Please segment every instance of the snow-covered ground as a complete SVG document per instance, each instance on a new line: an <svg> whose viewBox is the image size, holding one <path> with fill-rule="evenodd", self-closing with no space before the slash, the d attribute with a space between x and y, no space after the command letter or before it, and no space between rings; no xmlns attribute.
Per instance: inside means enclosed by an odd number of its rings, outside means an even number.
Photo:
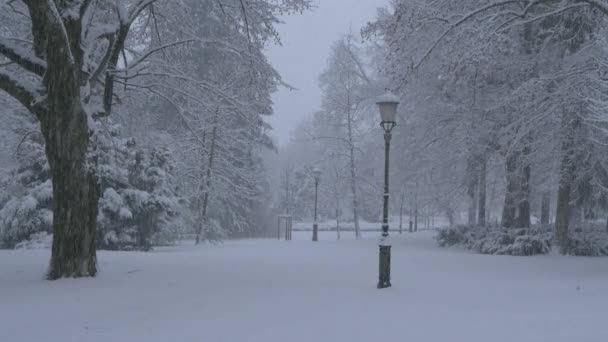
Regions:
<svg viewBox="0 0 608 342"><path fill-rule="evenodd" d="M148 252L99 252L101 272L97 278L49 282L42 279L49 254L48 250L0 251L0 341L56 342L183 341L285 342L426 341L507 342L608 341L608 260L600 258L562 257L555 255L532 257L484 256L456 249L436 248L429 231L395 238L393 249L392 289L376 290L377 268L377 245L370 232L362 242L346 239L335 241L335 233L323 232L319 243L311 243L309 232L294 233L294 241L258 240L229 241L223 244L194 247L190 244Z"/></svg>

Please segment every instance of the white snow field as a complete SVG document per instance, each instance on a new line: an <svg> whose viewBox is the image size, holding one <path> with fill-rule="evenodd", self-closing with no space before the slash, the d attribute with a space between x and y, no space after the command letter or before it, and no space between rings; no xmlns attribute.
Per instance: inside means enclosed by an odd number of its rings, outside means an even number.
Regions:
<svg viewBox="0 0 608 342"><path fill-rule="evenodd" d="M564 257L556 255L532 257L485 256L458 249L442 249L435 246L430 231L404 235L393 238L392 289L376 290L378 254L376 241L368 231L364 240L353 241L351 232L342 235L352 238L335 241L335 233L322 233L320 243L310 242L310 232L298 232L292 242L272 240L246 240L196 247L189 244L149 252L99 252L100 272L96 279L72 279L49 282L42 279L49 256L49 250L0 251L0 342L130 341L165 342L191 341L278 342L432 341L505 342L608 341L608 260L603 258Z"/></svg>

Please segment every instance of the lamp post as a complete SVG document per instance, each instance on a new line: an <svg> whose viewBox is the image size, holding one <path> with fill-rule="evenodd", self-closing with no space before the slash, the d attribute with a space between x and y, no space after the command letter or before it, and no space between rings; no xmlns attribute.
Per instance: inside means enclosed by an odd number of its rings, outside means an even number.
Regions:
<svg viewBox="0 0 608 342"><path fill-rule="evenodd" d="M379 279L377 287L380 289L389 287L391 286L390 277L391 246L389 238L388 210L389 192L389 161L390 143L392 135L391 131L396 125L396 115L399 102L399 98L391 93L385 93L377 98L376 102L379 108L381 119L380 125L384 129L385 151L385 162L383 208L382 235L379 245Z"/></svg>
<svg viewBox="0 0 608 342"><path fill-rule="evenodd" d="M317 167L316 167L312 170L315 182L315 196L314 213L313 234L312 241L318 241L318 231L317 214L318 192L318 186L321 172L319 168Z"/></svg>

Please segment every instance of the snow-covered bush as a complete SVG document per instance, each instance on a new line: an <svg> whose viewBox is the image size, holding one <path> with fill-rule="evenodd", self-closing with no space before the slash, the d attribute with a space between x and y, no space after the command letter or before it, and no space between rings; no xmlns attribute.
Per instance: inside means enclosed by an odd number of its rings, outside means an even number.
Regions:
<svg viewBox="0 0 608 342"><path fill-rule="evenodd" d="M587 227L577 227L572 230L569 237L569 254L577 256L608 256L608 233L604 227L594 227L591 225Z"/></svg>
<svg viewBox="0 0 608 342"><path fill-rule="evenodd" d="M102 196L99 203L97 241L98 247L106 249L150 249L152 245L166 244L176 240L180 226L178 219L184 202L177 194L173 181L172 155L166 149L158 148L146 151L137 147L134 139L121 138L119 126L109 122L99 123L97 141L98 173ZM1 184L3 194L11 194L0 198L0 248L14 248L18 246L28 246L45 234L52 234L52 184L50 178L50 171L44 151L44 141L39 134L29 134L20 145L17 154L17 166Z"/></svg>
<svg viewBox="0 0 608 342"><path fill-rule="evenodd" d="M436 238L438 245L442 247L457 245L461 245L467 248L483 254L512 255L525 256L541 254L545 254L549 252L551 247L551 234L542 229L515 229L493 228L489 229L477 227L458 226L458 227L447 228L440 230Z"/></svg>
<svg viewBox="0 0 608 342"><path fill-rule="evenodd" d="M115 136L105 144L100 143L102 152L100 159L100 176L102 185L106 185L99 203L98 225L98 246L108 249L137 249L148 250L154 245L164 245L174 242L179 236L179 217L184 201L177 193L173 178L174 169L171 155L168 150L156 147L149 152L138 149L133 139L125 139Z"/></svg>
<svg viewBox="0 0 608 342"><path fill-rule="evenodd" d="M9 194L1 204L0 211L0 248L15 248L18 243L30 239L31 235L41 232L51 233L52 227L52 185L50 181L50 169L45 157L43 140L39 134L27 134L18 147L16 155L18 166L9 172L8 177L3 183L3 192Z"/></svg>
<svg viewBox="0 0 608 342"><path fill-rule="evenodd" d="M469 227L460 225L459 226L453 227L444 228L440 229L435 237L435 239L440 247L447 247L461 244L466 242L466 236L465 236L469 229Z"/></svg>
<svg viewBox="0 0 608 342"><path fill-rule="evenodd" d="M210 219L203 227L202 231L201 240L206 241L213 243L217 242L222 241L227 238L227 232L222 227L218 221L214 219Z"/></svg>
<svg viewBox="0 0 608 342"><path fill-rule="evenodd" d="M482 254L512 255L525 256L543 254L549 253L551 247L551 235L535 230L534 229L509 229L491 230L484 236L477 239L470 239L468 247Z"/></svg>
<svg viewBox="0 0 608 342"><path fill-rule="evenodd" d="M52 235L46 232L42 231L42 232L35 233L29 236L29 238L20 242L15 245L15 249L47 249L51 248L52 244Z"/></svg>
<svg viewBox="0 0 608 342"><path fill-rule="evenodd" d="M50 207L51 198L50 194L51 190L50 180L32 189L22 196L15 196L8 201L0 210L0 243L3 248L13 248L20 242L29 239L31 235L41 232L51 233L52 229L52 210Z"/></svg>

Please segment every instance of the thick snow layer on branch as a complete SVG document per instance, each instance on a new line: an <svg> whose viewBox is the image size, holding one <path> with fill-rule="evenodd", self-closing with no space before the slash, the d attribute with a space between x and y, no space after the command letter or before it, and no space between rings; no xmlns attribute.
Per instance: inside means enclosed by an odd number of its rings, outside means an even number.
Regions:
<svg viewBox="0 0 608 342"><path fill-rule="evenodd" d="M18 64L25 67L29 71L34 72L38 74L42 74L47 67L47 63L43 60L34 55L33 50L25 48L6 39L0 39L0 55L4 55Z"/></svg>

